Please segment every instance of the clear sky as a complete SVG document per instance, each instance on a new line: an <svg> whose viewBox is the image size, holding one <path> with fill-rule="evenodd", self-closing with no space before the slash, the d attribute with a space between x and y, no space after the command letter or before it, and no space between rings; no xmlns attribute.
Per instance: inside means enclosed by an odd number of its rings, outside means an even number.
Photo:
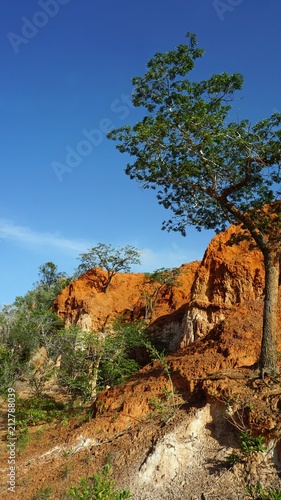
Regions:
<svg viewBox="0 0 281 500"><path fill-rule="evenodd" d="M150 271L160 267L172 267L201 258L213 234L209 232L198 233L191 227L185 239L180 234L161 232L161 223L170 214L158 205L153 191L143 190L123 173L127 159L117 151L114 142L106 139L106 130L134 122L140 118L140 110L130 107L131 79L144 74L147 61L158 51L167 51L185 42L185 32L191 31L197 34L199 46L207 51L197 65L194 77L201 79L222 71L241 72L245 78L245 85L235 109L238 117L255 121L281 110L280 20L281 16L281 0L103 0L1 0L0 41L1 68L0 93L1 158L0 237L0 304L11 303L17 295L23 295L38 278L38 267L47 261L55 262L60 270L71 274L78 263L76 256L100 242L116 246L133 245L143 250L142 266L134 268L135 272ZM89 147L89 132L93 146Z"/></svg>

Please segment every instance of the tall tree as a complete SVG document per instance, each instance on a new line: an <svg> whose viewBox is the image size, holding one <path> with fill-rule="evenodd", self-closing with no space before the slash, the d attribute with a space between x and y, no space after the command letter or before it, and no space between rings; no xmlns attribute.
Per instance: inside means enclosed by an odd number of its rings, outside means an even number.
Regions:
<svg viewBox="0 0 281 500"><path fill-rule="evenodd" d="M172 218L162 224L164 229L179 231L185 236L187 225L194 225L198 230L207 229L224 230L228 223L240 224L253 240L263 254L265 269L265 292L263 330L260 360L261 374L274 374L277 370L276 332L277 328L277 310L281 239L280 233L281 223L280 183L281 175L281 113L276 113L253 125L246 119L231 122L231 111L235 92L242 89L243 79L237 72L231 75L224 73L212 75L209 79L197 82L186 77L194 67L195 60L203 55L204 51L198 48L195 34L187 33L188 44L181 44L174 50L164 53L157 53L148 63L145 76L133 78L134 91L132 101L135 107L143 106L146 110L144 118L132 127L127 126L111 131L108 137L117 141L117 148L123 153L129 153L134 159L127 165L126 174L140 182L144 188L156 188L158 202L173 213Z"/></svg>

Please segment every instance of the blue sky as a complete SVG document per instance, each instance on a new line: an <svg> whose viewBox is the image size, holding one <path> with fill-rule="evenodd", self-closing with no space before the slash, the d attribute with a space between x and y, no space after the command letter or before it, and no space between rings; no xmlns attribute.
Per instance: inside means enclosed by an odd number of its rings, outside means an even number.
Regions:
<svg viewBox="0 0 281 500"><path fill-rule="evenodd" d="M201 79L222 71L241 72L245 78L245 85L235 109L238 118L246 117L255 121L281 110L280 22L281 16L281 0L135 0L103 1L80 0L1 0L0 41L1 68L0 95L1 156L0 237L0 304L11 303L17 295L23 295L38 278L38 267L47 261L55 262L60 270L71 274L78 263L76 256L100 242L115 246L134 245L142 250L142 266L134 268L135 272L150 271L160 267L170 267L201 258L213 234L205 231L198 233L191 227L186 236L161 231L161 223L170 214L158 205L153 191L143 190L123 173L127 159L117 151L113 142L106 139L106 130L134 122L140 118L140 110L130 107L131 79L144 74L147 61L158 51L167 51L185 42L185 32L190 31L197 33L199 46L207 51L196 67L194 77ZM87 140L90 133L93 141L91 149ZM65 172L58 164L68 166Z"/></svg>

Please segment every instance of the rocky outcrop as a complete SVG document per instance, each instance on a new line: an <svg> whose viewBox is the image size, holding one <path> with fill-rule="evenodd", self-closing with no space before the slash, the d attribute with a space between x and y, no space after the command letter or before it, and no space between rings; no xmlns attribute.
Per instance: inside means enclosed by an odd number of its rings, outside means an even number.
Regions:
<svg viewBox="0 0 281 500"><path fill-rule="evenodd" d="M229 229L213 238L196 273L191 293L191 300L184 318L182 327L183 333L183 338L187 344L206 334L217 324L227 317L233 306L257 299L263 296L264 282L264 268L262 254L257 248L253 247L253 241L241 239L241 229L232 225Z"/></svg>
<svg viewBox="0 0 281 500"><path fill-rule="evenodd" d="M144 318L152 326L156 341L171 352L188 345L196 339L205 335L217 324L226 318L233 307L262 297L264 286L264 266L261 252L253 246L253 242L242 238L243 234L240 228L232 226L227 230L214 237L207 249L201 263L195 262L181 266L178 286L167 287L162 286L157 295L157 301L153 301L154 288L152 284L148 284L143 274L116 274L106 294L102 285L106 273L101 269L96 272L90 270L63 290L54 303L55 310L66 325L75 324L87 330L101 331L107 329L114 318L121 316L128 321Z"/></svg>
<svg viewBox="0 0 281 500"><path fill-rule="evenodd" d="M155 334L161 330L162 343L171 351L175 350L179 345L182 335L182 322L190 299L191 289L194 281L194 277L200 263L195 262L181 266L176 286L165 286L160 287L159 283L149 284L144 274L119 274L115 275L106 294L101 284L104 271L100 268L97 273L91 270L72 283L61 292L54 303L54 309L66 325L77 325L86 330L101 331L110 328L113 319L121 316L128 321L133 321L137 319L146 319L149 324L153 325ZM155 293L157 286L159 290Z"/></svg>
<svg viewBox="0 0 281 500"><path fill-rule="evenodd" d="M153 303L154 285L149 285L143 274L118 274L114 277L107 294L101 285L102 281L92 269L71 284L61 292L54 304L54 308L66 325L74 324L88 330L100 331L110 327L111 321L120 315L126 320L146 319L148 324L153 328L153 334L159 346L173 352L186 346L209 333L214 326L226 319L234 306L246 304L257 299L263 299L264 291L264 267L262 254L251 238L247 238L241 227L233 225L225 231L215 236L210 243L201 262L196 262L182 265L180 269L179 284L171 287L162 287L157 295L157 301ZM104 271L100 269L98 274L102 275Z"/></svg>

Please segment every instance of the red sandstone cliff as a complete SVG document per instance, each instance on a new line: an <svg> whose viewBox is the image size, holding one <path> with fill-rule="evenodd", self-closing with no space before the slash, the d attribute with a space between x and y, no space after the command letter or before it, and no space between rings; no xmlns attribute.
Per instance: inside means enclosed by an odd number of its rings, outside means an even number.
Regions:
<svg viewBox="0 0 281 500"><path fill-rule="evenodd" d="M93 271L89 271L73 282L61 292L54 304L54 309L63 320L66 325L75 324L85 329L99 331L109 327L112 320L120 315L129 321L140 319L147 319L148 323L153 323L159 331L161 327L162 337L170 350L175 350L179 345L182 335L181 326L187 306L190 301L191 288L194 281L195 274L200 263L194 262L181 266L177 286L168 287L162 286L157 296L157 301L151 305L151 298L155 289L147 281L143 274L117 274L113 279L107 293L103 293L99 280ZM100 268L97 273L104 273Z"/></svg>
<svg viewBox="0 0 281 500"><path fill-rule="evenodd" d="M242 233L238 227L232 225L228 230L214 237L207 249L200 265L196 273L191 293L191 300L184 320L183 331L189 342L206 334L216 324L226 318L233 306L257 299L263 296L264 280L264 267L262 254L257 248L253 248L253 242L245 240L234 243Z"/></svg>
<svg viewBox="0 0 281 500"><path fill-rule="evenodd" d="M64 289L58 297L54 305L56 311L66 324L76 324L86 329L99 331L109 326L112 319L120 315L131 321L141 318L145 318L154 325L161 341L170 351L174 351L179 347L183 347L209 332L214 325L226 318L233 307L263 297L264 275L262 255L259 250L251 247L251 242L244 240L234 243L232 238L241 235L241 230L235 226L231 226L228 230L214 237L206 251L201 263L195 262L180 267L179 285L171 287L162 287L153 311L149 309L150 298L153 293L153 287L147 284L143 274L119 274L114 277L108 292L104 293L94 272L89 271Z"/></svg>

